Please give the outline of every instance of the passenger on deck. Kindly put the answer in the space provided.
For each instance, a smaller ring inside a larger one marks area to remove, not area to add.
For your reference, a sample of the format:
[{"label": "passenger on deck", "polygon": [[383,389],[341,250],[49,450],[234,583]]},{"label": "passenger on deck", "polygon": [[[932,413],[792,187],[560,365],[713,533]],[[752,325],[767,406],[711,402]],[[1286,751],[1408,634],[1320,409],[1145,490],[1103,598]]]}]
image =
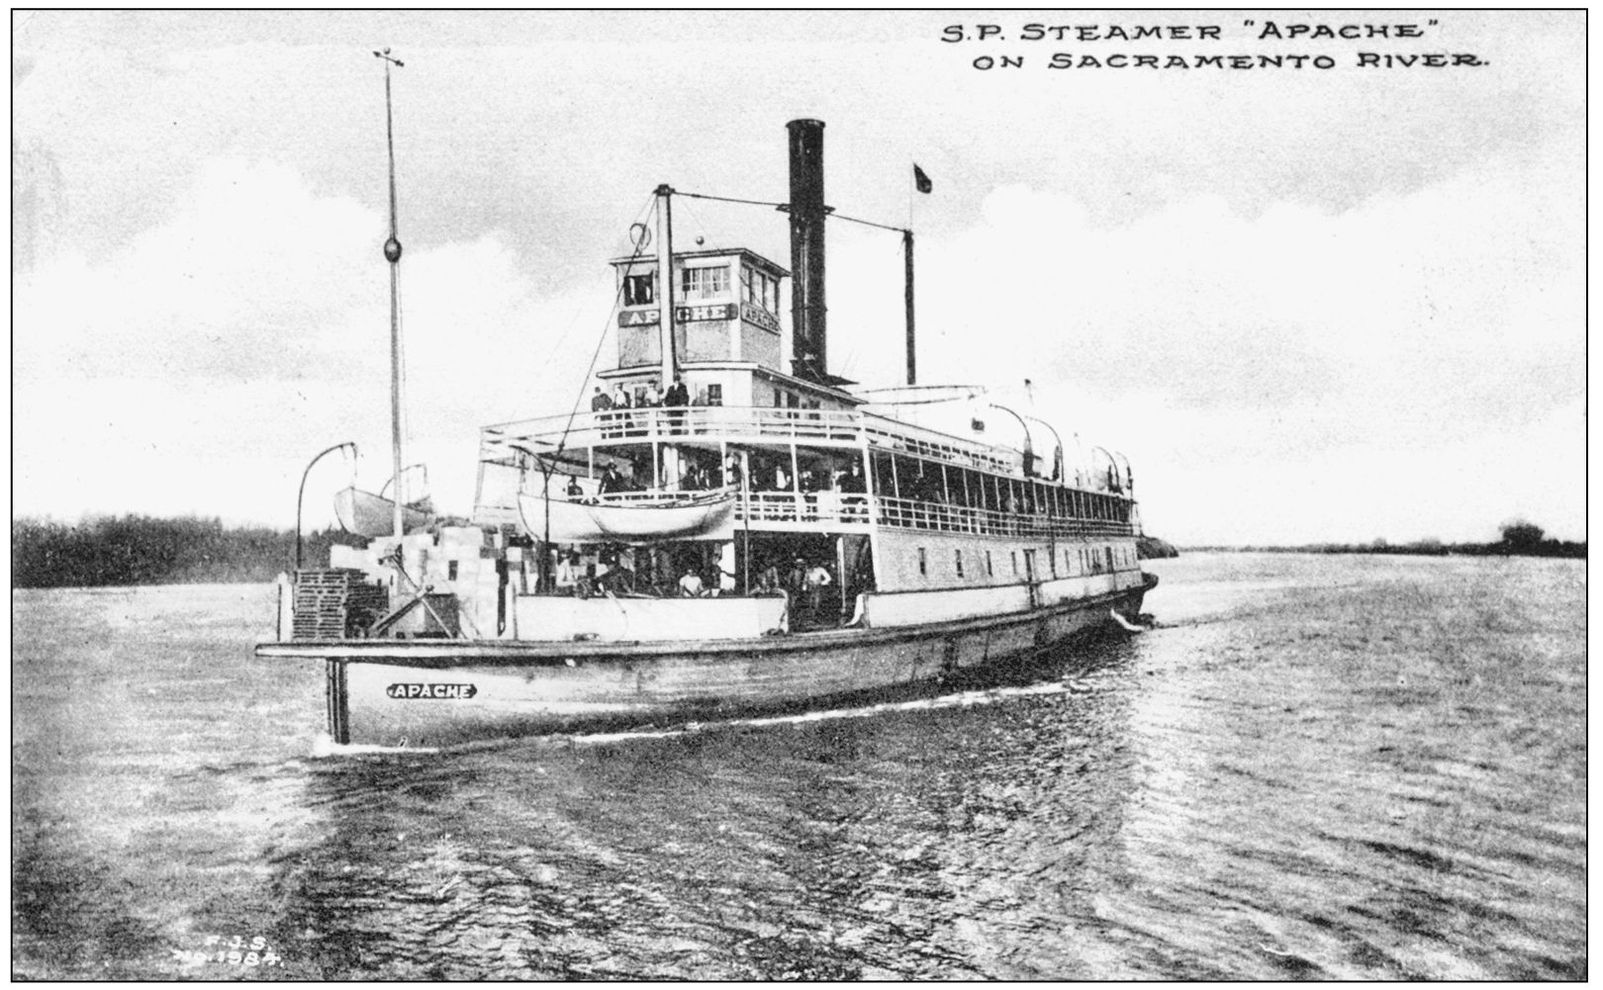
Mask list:
[{"label": "passenger on deck", "polygon": [[689,405],[689,395],[687,386],[683,382],[681,376],[675,374],[673,384],[669,386],[663,396],[662,403],[664,407],[674,410],[668,414],[671,433],[677,434],[682,433],[685,416],[683,409]]},{"label": "passenger on deck", "polygon": [[756,590],[762,594],[773,594],[781,591],[779,570],[775,564],[771,563],[759,573]]},{"label": "passenger on deck", "polygon": [[822,565],[816,565],[807,571],[805,582],[811,609],[816,613],[821,609],[823,589],[832,583],[832,578],[828,569]]},{"label": "passenger on deck", "polygon": [[576,552],[561,556],[558,563],[555,580],[557,594],[570,596],[575,594],[580,578],[579,560]]},{"label": "passenger on deck", "polygon": [[687,568],[678,583],[681,595],[685,597],[702,597],[705,593],[705,587],[702,579],[693,568]]},{"label": "passenger on deck", "polygon": [[625,490],[625,482],[618,474],[615,466],[608,464],[599,485],[599,493],[604,495]]},{"label": "passenger on deck", "polygon": [[808,571],[804,559],[799,557],[795,559],[787,578],[786,584],[794,598],[799,599],[806,589]]},{"label": "passenger on deck", "polygon": [[583,495],[583,490],[576,480],[576,476],[570,475],[566,487],[566,494],[571,498],[575,498]]},{"label": "passenger on deck", "polygon": [[844,493],[866,493],[866,486],[860,465],[855,461],[850,464],[849,472],[841,476],[838,489]]},{"label": "passenger on deck", "polygon": [[849,471],[841,476],[838,482],[838,488],[843,494],[842,502],[845,516],[859,516],[866,515],[866,484],[860,465],[855,461],[850,464]]}]

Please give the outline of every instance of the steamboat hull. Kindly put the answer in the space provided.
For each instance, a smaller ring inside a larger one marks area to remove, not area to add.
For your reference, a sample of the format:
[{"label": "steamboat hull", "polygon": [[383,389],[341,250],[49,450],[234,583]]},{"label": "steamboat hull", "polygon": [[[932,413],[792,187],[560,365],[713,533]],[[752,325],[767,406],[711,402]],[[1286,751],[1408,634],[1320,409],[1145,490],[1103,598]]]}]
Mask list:
[{"label": "steamboat hull", "polygon": [[988,616],[908,627],[825,631],[752,639],[641,643],[413,640],[349,640],[270,643],[256,648],[262,658],[323,660],[327,668],[328,729],[335,742],[400,747],[441,747],[488,739],[703,721],[761,712],[820,707],[1018,660],[1116,622],[1112,612],[1133,619],[1156,578],[1148,575],[1142,586],[1012,615]]}]

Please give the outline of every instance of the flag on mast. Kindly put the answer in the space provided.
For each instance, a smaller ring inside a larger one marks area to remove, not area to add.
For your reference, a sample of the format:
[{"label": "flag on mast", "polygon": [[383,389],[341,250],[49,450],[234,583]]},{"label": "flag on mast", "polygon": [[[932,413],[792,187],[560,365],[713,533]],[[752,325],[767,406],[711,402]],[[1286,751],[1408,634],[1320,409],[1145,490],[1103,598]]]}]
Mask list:
[{"label": "flag on mast", "polygon": [[928,194],[932,192],[932,181],[915,162],[913,168],[915,185],[918,192]]}]

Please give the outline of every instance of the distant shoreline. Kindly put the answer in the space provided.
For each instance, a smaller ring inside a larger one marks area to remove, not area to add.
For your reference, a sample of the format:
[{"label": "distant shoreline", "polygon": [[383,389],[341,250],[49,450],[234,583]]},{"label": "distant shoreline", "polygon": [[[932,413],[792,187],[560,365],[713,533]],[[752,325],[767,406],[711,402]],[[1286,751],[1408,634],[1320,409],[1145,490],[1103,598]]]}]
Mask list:
[{"label": "distant shoreline", "polygon": [[[218,518],[161,518],[131,515],[88,519],[73,524],[23,517],[12,522],[12,584],[14,588],[94,588],[186,584],[251,584],[269,582],[294,567],[296,540],[295,531],[256,527],[225,527]],[[330,545],[356,541],[349,534],[333,529],[302,534],[304,561],[326,561]]]},{"label": "distant shoreline", "polygon": [[1377,545],[1367,544],[1312,544],[1292,546],[1272,545],[1198,545],[1180,547],[1186,553],[1200,552],[1339,554],[1435,556],[1543,557],[1573,559],[1584,559],[1587,555],[1585,542],[1550,540],[1533,547],[1515,547],[1503,542],[1486,543]]},{"label": "distant shoreline", "polygon": [[[161,518],[131,515],[86,520],[73,524],[23,517],[12,521],[12,583],[14,588],[84,588],[190,584],[248,584],[269,582],[294,567],[295,532],[264,527],[225,527],[218,518]],[[1197,552],[1247,552],[1451,556],[1523,556],[1585,559],[1586,543],[1543,539],[1539,528],[1526,524],[1505,529],[1505,539],[1499,542],[1446,544],[1430,541],[1402,544],[1309,544],[1297,546],[1243,546],[1197,545],[1178,548],[1154,536],[1141,537],[1141,557],[1147,559]],[[360,539],[335,528],[303,534],[304,561],[326,561],[331,544],[355,545]]]}]

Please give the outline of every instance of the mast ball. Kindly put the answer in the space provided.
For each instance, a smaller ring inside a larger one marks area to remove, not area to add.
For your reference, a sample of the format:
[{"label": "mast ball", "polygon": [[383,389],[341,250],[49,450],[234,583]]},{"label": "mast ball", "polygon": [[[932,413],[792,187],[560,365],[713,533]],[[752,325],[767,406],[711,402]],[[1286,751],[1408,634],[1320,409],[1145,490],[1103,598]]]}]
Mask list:
[{"label": "mast ball", "polygon": [[384,258],[391,263],[395,263],[399,261],[402,253],[402,247],[399,241],[395,237],[388,238],[383,247]]}]

